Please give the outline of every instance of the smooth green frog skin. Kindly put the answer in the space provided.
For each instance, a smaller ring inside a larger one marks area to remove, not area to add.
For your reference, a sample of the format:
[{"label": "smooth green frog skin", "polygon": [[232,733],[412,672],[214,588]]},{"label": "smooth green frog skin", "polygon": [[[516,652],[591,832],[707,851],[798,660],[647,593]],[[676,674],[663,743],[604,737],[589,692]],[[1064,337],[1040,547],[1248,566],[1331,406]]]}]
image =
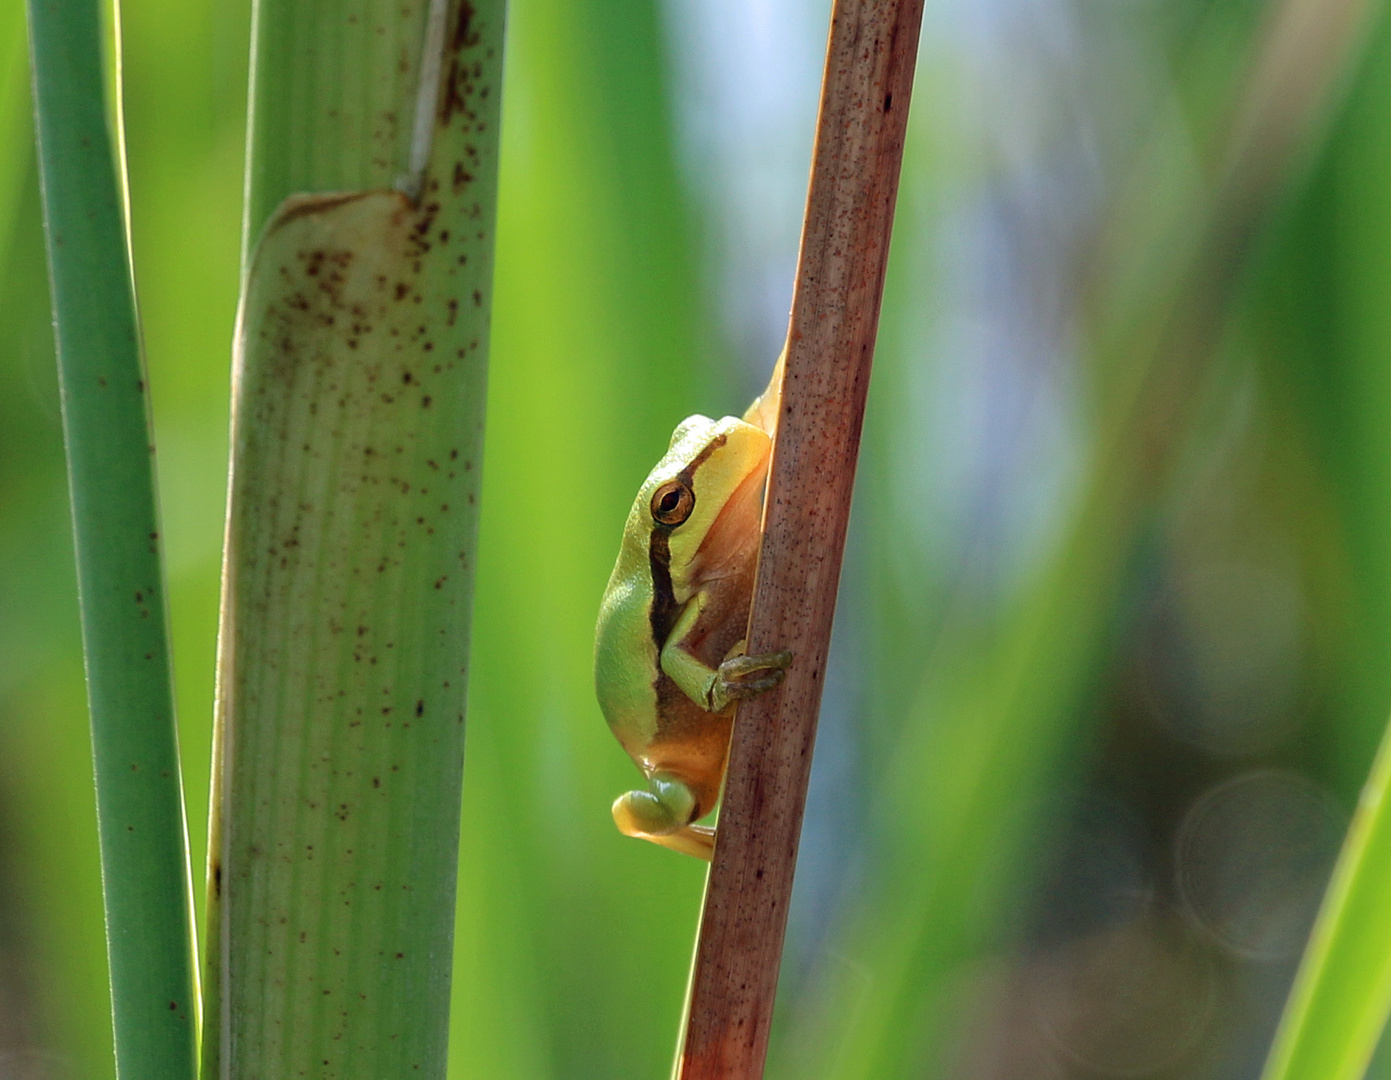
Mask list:
[{"label": "smooth green frog skin", "polygon": [[742,418],[690,416],[675,430],[668,451],[641,486],[625,526],[620,553],[603,598],[597,627],[595,673],[598,699],[612,731],[648,779],[648,789],[627,792],[615,801],[612,813],[621,832],[702,858],[712,858],[715,830],[693,823],[714,808],[727,759],[735,704],[777,686],[792,658],[788,652],[742,656],[758,550],[763,488],[769,461],[781,373],[781,361],[769,389]]}]

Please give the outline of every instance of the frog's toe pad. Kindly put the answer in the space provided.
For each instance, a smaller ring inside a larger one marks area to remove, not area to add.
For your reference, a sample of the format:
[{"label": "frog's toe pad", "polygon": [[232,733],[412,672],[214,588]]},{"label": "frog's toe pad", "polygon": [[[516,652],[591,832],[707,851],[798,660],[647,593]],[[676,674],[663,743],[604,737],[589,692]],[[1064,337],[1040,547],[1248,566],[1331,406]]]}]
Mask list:
[{"label": "frog's toe pad", "polygon": [[746,700],[773,688],[783,680],[786,668],[792,663],[792,653],[784,650],[779,652],[752,656],[744,655],[733,657],[723,662],[718,671],[720,696],[728,700]]},{"label": "frog's toe pad", "polygon": [[725,660],[720,666],[720,671],[726,675],[735,676],[766,670],[776,670],[779,675],[791,664],[793,658],[791,652],[786,649],[774,653],[754,655],[737,655]]},{"label": "frog's toe pad", "polygon": [[772,689],[784,679],[784,673],[779,670],[765,675],[744,677],[736,681],[725,679],[722,686],[724,698],[728,700],[747,700]]}]

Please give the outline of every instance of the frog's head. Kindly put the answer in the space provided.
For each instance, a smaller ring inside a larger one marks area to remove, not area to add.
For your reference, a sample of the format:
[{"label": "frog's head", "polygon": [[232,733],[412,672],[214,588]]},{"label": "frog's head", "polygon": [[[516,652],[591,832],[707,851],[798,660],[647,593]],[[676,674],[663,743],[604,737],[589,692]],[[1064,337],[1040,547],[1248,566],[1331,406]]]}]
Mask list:
[{"label": "frog's head", "polygon": [[651,553],[655,560],[664,545],[675,599],[682,603],[690,594],[692,581],[714,578],[738,564],[740,555],[758,541],[762,489],[771,450],[771,440],[764,430],[732,416],[716,420],[695,414],[676,427],[668,451],[645,481],[634,504],[634,516],[642,515],[652,538]]}]

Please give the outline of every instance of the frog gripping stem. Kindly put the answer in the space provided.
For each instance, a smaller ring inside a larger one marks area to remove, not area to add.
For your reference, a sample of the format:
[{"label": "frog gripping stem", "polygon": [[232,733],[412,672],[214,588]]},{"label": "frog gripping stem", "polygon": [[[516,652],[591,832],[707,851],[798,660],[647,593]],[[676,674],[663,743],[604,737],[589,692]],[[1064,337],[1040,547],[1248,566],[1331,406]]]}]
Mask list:
[{"label": "frog gripping stem", "polygon": [[676,1080],[758,1080],[763,1072],[790,898],[882,293],[924,0],[836,0],[833,8],[809,188],[780,392],[760,400],[758,414],[777,413],[762,426],[775,431],[747,646],[751,654],[787,647],[798,657],[779,690],[742,704],[732,737],[716,846],[704,904],[675,1074]]},{"label": "frog gripping stem", "polygon": [[783,681],[787,667],[792,663],[792,652],[785,650],[756,656],[741,655],[729,658],[721,664],[711,685],[708,704],[711,712],[721,713],[733,703],[750,699],[773,688]]}]

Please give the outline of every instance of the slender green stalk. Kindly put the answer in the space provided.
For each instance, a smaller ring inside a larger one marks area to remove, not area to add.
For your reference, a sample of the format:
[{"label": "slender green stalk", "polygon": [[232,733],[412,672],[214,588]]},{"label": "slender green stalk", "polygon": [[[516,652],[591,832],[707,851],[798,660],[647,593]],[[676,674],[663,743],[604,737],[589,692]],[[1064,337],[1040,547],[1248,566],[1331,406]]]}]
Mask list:
[{"label": "slender green stalk", "polygon": [[194,1074],[196,1022],[187,850],[171,688],[153,477],[152,443],[118,173],[104,107],[99,7],[95,0],[31,0],[29,10],[39,155],[70,483],[92,729],[118,1077],[181,1079]]},{"label": "slender green stalk", "polygon": [[1356,812],[1298,974],[1264,1072],[1263,1080],[1359,1080],[1365,1073],[1391,1011],[1391,871],[1391,811],[1386,800],[1391,783],[1391,730],[1389,726]]},{"label": "slender green stalk", "polygon": [[434,0],[426,7],[375,0],[264,0],[256,9],[246,274],[235,342],[231,493],[225,558],[209,891],[210,939],[203,1066],[206,1077],[442,1078],[445,1074],[467,670],[491,286],[503,17],[502,1]]}]

